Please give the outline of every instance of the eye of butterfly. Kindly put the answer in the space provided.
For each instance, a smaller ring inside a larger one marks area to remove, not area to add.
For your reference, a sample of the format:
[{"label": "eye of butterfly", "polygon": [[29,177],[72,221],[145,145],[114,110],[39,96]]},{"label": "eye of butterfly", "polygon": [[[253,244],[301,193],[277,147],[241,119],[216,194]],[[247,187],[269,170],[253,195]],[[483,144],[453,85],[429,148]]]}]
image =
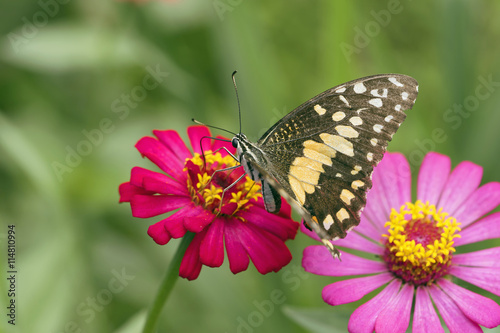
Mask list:
[{"label": "eye of butterfly", "polygon": [[371,176],[374,168],[381,160],[389,143],[406,116],[405,111],[413,107],[418,93],[418,85],[416,80],[408,76],[397,74],[382,74],[362,78],[348,82],[327,90],[304,103],[277,122],[255,143],[248,141],[245,136],[234,137],[231,144],[235,147],[240,147],[239,160],[250,166],[246,168],[258,171],[258,178],[262,183],[265,206],[270,212],[280,206],[280,194],[302,215],[307,227],[315,231],[336,258],[340,255],[329,241],[345,237],[349,231],[359,224],[361,212],[366,202],[366,195],[372,185]]}]

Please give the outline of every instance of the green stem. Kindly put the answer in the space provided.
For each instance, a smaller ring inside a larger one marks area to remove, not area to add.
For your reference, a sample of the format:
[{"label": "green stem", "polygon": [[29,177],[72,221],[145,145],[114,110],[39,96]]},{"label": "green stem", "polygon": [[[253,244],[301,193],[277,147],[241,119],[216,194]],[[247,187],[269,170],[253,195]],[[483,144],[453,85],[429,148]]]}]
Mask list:
[{"label": "green stem", "polygon": [[179,270],[181,262],[187,248],[191,242],[195,235],[195,233],[187,232],[183,238],[168,268],[164,278],[160,286],[155,299],[148,313],[143,331],[143,333],[152,333],[156,332],[157,322],[165,303],[168,298],[179,275]]}]

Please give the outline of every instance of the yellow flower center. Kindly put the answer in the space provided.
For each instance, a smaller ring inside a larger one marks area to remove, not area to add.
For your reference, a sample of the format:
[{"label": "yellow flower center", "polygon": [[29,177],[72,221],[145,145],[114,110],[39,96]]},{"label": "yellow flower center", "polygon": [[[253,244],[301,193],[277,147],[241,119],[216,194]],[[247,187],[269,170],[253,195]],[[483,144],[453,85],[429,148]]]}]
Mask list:
[{"label": "yellow flower center", "polygon": [[251,200],[257,201],[261,194],[259,193],[260,185],[256,183],[247,176],[241,181],[230,187],[241,175],[241,171],[231,170],[220,170],[236,166],[237,162],[229,155],[223,157],[219,152],[213,153],[210,151],[205,151],[205,162],[201,154],[195,153],[194,157],[186,159],[184,170],[188,172],[187,183],[189,192],[194,202],[206,209],[211,210],[216,214],[234,215],[238,210],[246,209],[252,205]]},{"label": "yellow flower center", "polygon": [[460,230],[458,221],[440,208],[438,211],[435,206],[418,200],[414,203],[407,203],[400,208],[399,212],[392,208],[389,221],[385,223],[385,227],[389,227],[387,234],[381,235],[386,238],[384,258],[391,272],[405,281],[418,285],[429,284],[446,274],[451,263],[452,255],[455,251],[453,239],[461,236],[457,234]]}]

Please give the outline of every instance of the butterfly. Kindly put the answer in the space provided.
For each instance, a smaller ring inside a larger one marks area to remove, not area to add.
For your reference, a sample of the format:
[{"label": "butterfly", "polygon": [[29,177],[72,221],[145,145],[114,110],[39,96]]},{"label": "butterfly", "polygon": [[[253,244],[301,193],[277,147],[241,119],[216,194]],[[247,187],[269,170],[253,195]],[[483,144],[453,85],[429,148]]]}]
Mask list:
[{"label": "butterfly", "polygon": [[236,149],[238,161],[252,180],[261,182],[263,199],[267,212],[278,213],[281,206],[281,197],[285,198],[302,217],[307,227],[315,231],[334,257],[340,258],[340,253],[330,241],[346,237],[347,233],[360,223],[360,215],[366,203],[366,196],[372,185],[371,176],[374,168],[382,159],[388,143],[406,117],[405,111],[413,107],[418,93],[418,82],[409,76],[397,74],[381,74],[357,79],[327,90],[299,106],[276,123],[256,142],[249,141],[241,131],[232,138],[231,143]]}]

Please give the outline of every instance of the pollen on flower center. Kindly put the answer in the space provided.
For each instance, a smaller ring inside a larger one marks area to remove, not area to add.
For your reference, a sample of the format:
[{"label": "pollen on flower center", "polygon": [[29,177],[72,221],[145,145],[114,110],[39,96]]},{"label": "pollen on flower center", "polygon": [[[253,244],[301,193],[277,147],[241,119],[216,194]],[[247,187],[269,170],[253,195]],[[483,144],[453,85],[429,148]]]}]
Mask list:
[{"label": "pollen on flower center", "polygon": [[256,183],[248,177],[244,177],[242,181],[234,184],[241,175],[241,171],[229,170],[220,171],[224,169],[236,166],[237,162],[229,155],[223,157],[219,152],[213,153],[210,151],[205,151],[205,162],[201,155],[197,153],[191,158],[186,159],[185,166],[183,170],[188,172],[187,184],[189,192],[194,202],[199,205],[218,214],[234,215],[239,209],[246,209],[251,206],[250,200],[257,201],[258,197],[262,195],[258,192],[260,185]]},{"label": "pollen on flower center", "polygon": [[384,258],[390,271],[405,281],[418,285],[428,284],[446,274],[451,263],[452,255],[455,251],[453,239],[459,237],[460,225],[455,219],[441,209],[437,210],[435,206],[418,200],[414,203],[407,203],[400,208],[399,212],[393,209],[390,216],[390,221],[385,223],[385,227],[389,227],[388,233],[382,236],[386,238]]}]

